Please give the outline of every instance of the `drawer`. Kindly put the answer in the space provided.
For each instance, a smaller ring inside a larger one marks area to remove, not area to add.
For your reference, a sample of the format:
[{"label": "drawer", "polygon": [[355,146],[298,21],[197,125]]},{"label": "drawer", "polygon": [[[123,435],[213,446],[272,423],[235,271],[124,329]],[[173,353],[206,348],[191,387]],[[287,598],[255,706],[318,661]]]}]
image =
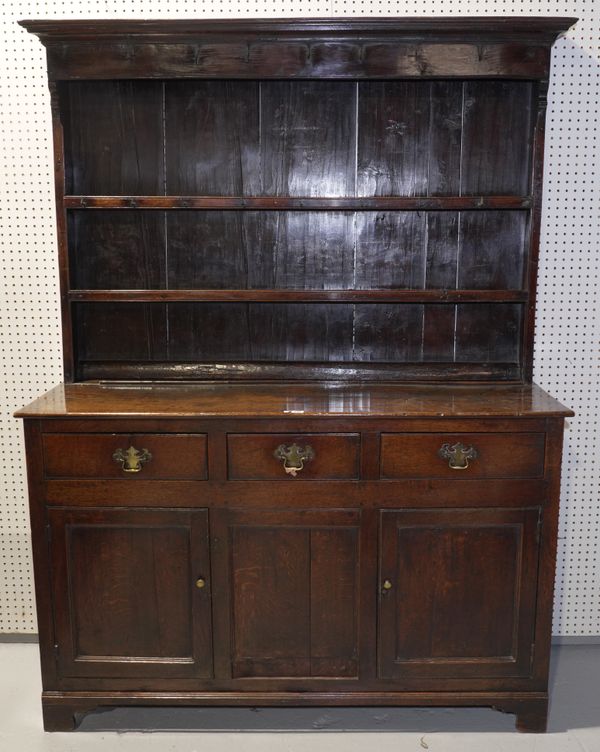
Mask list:
[{"label": "drawer", "polygon": [[228,461],[228,477],[232,480],[320,480],[355,479],[359,476],[360,442],[360,434],[310,434],[273,433],[269,434],[230,434],[227,441]]},{"label": "drawer", "polygon": [[448,478],[457,479],[508,478],[527,478],[543,476],[544,470],[545,433],[528,432],[510,433],[413,433],[381,434],[380,477],[386,479],[411,478]]},{"label": "drawer", "polygon": [[117,434],[113,433],[93,434],[55,434],[43,434],[44,469],[46,477],[59,478],[150,479],[188,479],[203,480],[207,478],[206,436],[201,434]]}]

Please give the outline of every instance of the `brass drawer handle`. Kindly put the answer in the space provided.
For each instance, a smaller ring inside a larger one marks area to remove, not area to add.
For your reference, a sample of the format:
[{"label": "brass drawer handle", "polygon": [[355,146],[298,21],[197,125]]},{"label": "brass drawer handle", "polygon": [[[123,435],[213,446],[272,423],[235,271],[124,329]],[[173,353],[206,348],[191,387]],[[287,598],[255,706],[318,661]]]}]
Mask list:
[{"label": "brass drawer handle", "polygon": [[275,458],[283,461],[283,466],[286,473],[294,477],[303,469],[304,463],[314,459],[315,453],[311,446],[307,445],[301,448],[298,444],[294,443],[288,446],[283,444],[279,445],[273,454]]},{"label": "brass drawer handle", "polygon": [[149,462],[152,458],[151,452],[144,448],[139,450],[131,445],[128,449],[124,450],[120,448],[113,453],[112,457],[115,462],[120,463],[123,471],[129,473],[136,473],[142,471],[142,464]]},{"label": "brass drawer handle", "polygon": [[473,460],[477,458],[478,454],[476,450],[472,445],[468,447],[459,442],[451,446],[447,443],[442,445],[438,452],[439,457],[448,460],[448,464],[451,469],[458,470],[466,470],[469,466],[469,460]]}]

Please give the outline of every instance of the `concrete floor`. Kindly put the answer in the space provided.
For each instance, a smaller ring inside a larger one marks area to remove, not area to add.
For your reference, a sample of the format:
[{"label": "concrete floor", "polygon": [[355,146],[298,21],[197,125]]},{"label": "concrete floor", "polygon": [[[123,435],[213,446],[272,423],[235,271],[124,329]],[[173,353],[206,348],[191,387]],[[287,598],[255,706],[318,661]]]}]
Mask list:
[{"label": "concrete floor", "polygon": [[552,701],[548,734],[543,735],[517,734],[514,730],[514,717],[486,709],[400,709],[378,708],[333,709],[326,708],[304,709],[115,709],[86,716],[77,733],[43,733],[39,701],[40,689],[37,646],[33,644],[0,644],[0,752],[101,752],[148,750],[152,752],[227,752],[231,750],[270,752],[362,752],[376,746],[378,752],[430,751],[437,752],[600,752],[600,646],[561,646],[554,649],[552,668]]}]

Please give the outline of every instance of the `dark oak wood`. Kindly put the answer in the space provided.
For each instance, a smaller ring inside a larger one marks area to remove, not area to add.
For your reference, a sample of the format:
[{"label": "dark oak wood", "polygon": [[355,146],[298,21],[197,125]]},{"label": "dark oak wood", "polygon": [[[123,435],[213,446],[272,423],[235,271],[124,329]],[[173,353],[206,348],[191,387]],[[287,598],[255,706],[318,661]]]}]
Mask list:
[{"label": "dark oak wood", "polygon": [[[544,445],[545,437],[543,433],[497,434],[476,433],[470,434],[455,433],[439,434],[394,434],[382,433],[381,438],[381,478],[400,478],[421,477],[426,478],[443,477],[455,479],[460,474],[463,479],[471,478],[542,477],[544,470]],[[452,469],[447,458],[440,457],[439,452],[444,445],[453,446],[458,443],[475,450],[476,454],[465,469]]]},{"label": "dark oak wood", "polygon": [[67,232],[67,213],[61,202],[66,190],[64,132],[61,117],[61,103],[57,84],[49,82],[50,99],[52,119],[52,132],[54,167],[54,193],[55,197],[60,295],[62,336],[63,366],[64,377],[67,382],[75,379],[75,367],[74,340],[71,310],[68,299],[68,291],[70,287],[70,273],[69,244]]},{"label": "dark oak wood", "polygon": [[[534,621],[533,612],[526,607],[535,597],[535,569],[537,561],[537,527],[539,509],[520,510],[464,510],[381,512],[381,531],[379,599],[379,672],[381,676],[468,676],[529,675],[531,669]],[[461,612],[462,619],[456,620],[456,612]]]},{"label": "dark oak wood", "polygon": [[473,290],[429,289],[425,290],[403,289],[374,289],[356,290],[350,289],[304,290],[274,289],[244,289],[185,289],[167,290],[145,289],[126,290],[76,289],[69,292],[69,300],[87,302],[205,302],[217,301],[230,302],[244,301],[253,302],[280,302],[293,301],[316,302],[376,302],[445,303],[466,302],[526,302],[529,294],[524,290]]},{"label": "dark oak wood", "polygon": [[72,284],[74,288],[103,287],[117,290],[121,288],[165,288],[167,281],[164,261],[155,250],[165,245],[165,217],[158,213],[118,212],[109,212],[105,220],[99,221],[99,217],[79,212],[70,212],[68,217],[69,245]]},{"label": "dark oak wood", "polygon": [[[83,434],[77,435],[46,433],[42,439],[46,477],[59,478],[121,478],[130,480],[145,479],[192,479],[201,480],[207,478],[206,461],[206,436],[189,434]],[[146,450],[151,457],[140,466],[139,472],[125,472],[121,463],[112,457],[118,449],[125,451],[131,446],[139,451]]]},{"label": "dark oak wood", "polygon": [[[62,676],[184,677],[189,676],[211,677],[212,673],[212,652],[207,511],[161,510],[153,511],[54,509],[48,512],[52,569],[52,590],[55,600],[57,667]],[[206,578],[206,587],[196,588],[194,579]]]},{"label": "dark oak wood", "polygon": [[163,97],[162,84],[158,82],[110,81],[90,83],[73,81],[68,87],[59,88],[63,98],[61,111],[64,130],[66,187],[68,193],[162,194],[165,180],[163,158],[162,105]]},{"label": "dark oak wood", "polygon": [[[479,420],[466,429],[459,424],[453,430],[484,430],[505,431],[510,429],[496,422],[485,424],[484,417],[503,418],[569,417],[575,414],[536,385],[444,385],[316,383],[307,384],[285,383],[269,384],[116,384],[106,383],[60,384],[15,414],[18,418],[67,418],[59,427],[64,431],[71,419],[94,418],[110,418],[113,425],[132,426],[135,419],[164,418],[248,417],[269,419],[267,426],[275,426],[276,419],[283,425],[291,418],[434,418],[443,419],[432,425],[432,430],[445,431],[444,419],[474,417]],[[390,430],[381,420],[376,424],[379,430]],[[540,426],[527,425],[528,430],[540,430]],[[179,423],[176,432],[183,429]]]},{"label": "dark oak wood", "polygon": [[359,547],[359,514],[355,511],[319,511],[309,510],[268,512],[263,510],[253,511],[233,511],[228,515],[229,583],[232,632],[232,676],[236,678],[258,676],[341,677],[358,677]]},{"label": "dark oak wood", "polygon": [[270,210],[346,210],[350,211],[371,210],[433,210],[526,209],[531,207],[531,198],[527,196],[441,196],[426,197],[416,196],[339,197],[245,196],[131,196],[65,195],[63,201],[64,207],[68,209],[190,209],[245,210],[259,209]]},{"label": "dark oak wood", "polygon": [[[228,479],[233,480],[296,480],[316,480],[357,479],[359,475],[360,436],[356,434],[254,434],[229,434],[227,442],[228,458]],[[286,473],[283,461],[274,456],[276,449],[282,444],[287,447],[296,444],[302,448],[310,447],[313,455],[304,465],[295,477]]]},{"label": "dark oak wood", "polygon": [[[325,30],[309,37],[296,30],[297,40],[280,40],[280,31],[274,27],[275,37],[252,40],[248,34],[239,39],[202,38],[202,34],[193,35],[192,40],[179,39],[171,41],[165,38],[158,44],[147,39],[137,40],[126,33],[121,38],[53,40],[47,42],[49,64],[52,77],[58,79],[198,78],[227,77],[242,79],[317,78],[342,79],[394,79],[398,77],[440,78],[446,76],[474,76],[484,78],[509,76],[515,79],[541,78],[549,74],[550,45],[559,33],[555,32],[532,39],[515,33],[516,42],[493,33],[488,36],[481,31],[470,39],[426,38],[409,41],[400,33],[383,36],[349,28],[344,41],[339,41]],[[566,19],[560,33],[573,23],[573,19]]]},{"label": "dark oak wood", "polygon": [[[431,29],[413,54],[397,42],[331,41],[325,37],[332,27],[323,21],[323,40],[312,39],[308,61],[322,80],[293,80],[292,67],[303,57],[306,40],[250,40],[256,30],[247,26],[248,65],[266,65],[260,80],[242,81],[223,61],[245,42],[216,39],[196,54],[194,80],[182,80],[178,70],[156,81],[148,80],[152,63],[143,64],[145,39],[132,37],[95,58],[115,60],[130,43],[135,65],[146,65],[142,79],[103,76],[103,80],[62,80],[57,84],[55,132],[64,155],[66,187],[58,180],[63,206],[61,248],[70,273],[64,276],[65,322],[74,344],[64,341],[72,379],[140,378],[124,361],[144,362],[144,378],[182,378],[189,362],[217,362],[218,369],[195,371],[195,378],[282,378],[279,371],[263,364],[282,360],[314,364],[314,378],[323,378],[334,360],[337,377],[377,378],[370,363],[428,363],[427,367],[402,367],[387,377],[405,379],[519,379],[531,374],[533,306],[539,214],[541,122],[537,80],[516,81],[505,50],[502,77],[495,81],[474,81],[474,69],[486,59],[485,45],[513,44],[522,32],[499,26],[493,41],[482,32],[476,60],[468,62],[469,71],[452,70],[450,46],[470,58],[459,42]],[[395,79],[402,75],[400,59],[416,57],[420,71],[402,80],[363,81],[357,67],[390,58],[390,48],[395,48]],[[106,309],[68,304],[94,301],[269,303],[273,306],[142,306]],[[446,309],[399,305],[405,301],[431,303],[437,289],[450,291],[440,301],[516,301],[528,305]],[[376,301],[380,289],[388,290],[392,306],[327,309],[288,303]],[[167,56],[191,41],[174,40],[183,29],[173,26],[173,41],[163,36],[151,55]],[[74,47],[100,44],[87,40],[50,42],[50,70],[57,43],[70,61],[78,58]],[[429,56],[446,53],[444,80],[426,80],[434,71]],[[351,81],[337,80],[331,65],[344,67]],[[475,371],[459,364],[487,362],[490,367]],[[350,36],[367,27],[351,22],[346,28]],[[269,75],[273,53],[285,56]],[[209,79],[202,80],[202,66],[212,67]],[[218,31],[209,24],[204,31],[209,37]],[[106,335],[119,327],[119,339]],[[538,34],[550,33],[543,23]]]},{"label": "dark oak wood", "polygon": [[94,41],[106,38],[136,37],[165,41],[192,36],[213,36],[233,38],[237,36],[262,38],[269,32],[278,36],[295,36],[300,34],[341,36],[375,34],[384,36],[413,33],[421,36],[463,38],[471,35],[477,37],[537,38],[548,43],[564,32],[578,20],[573,17],[527,16],[487,16],[479,17],[451,16],[447,17],[352,17],[273,19],[241,19],[127,20],[85,19],[81,20],[49,19],[24,20],[19,23],[44,41],[73,39]]},{"label": "dark oak wood", "polygon": [[[406,363],[332,361],[327,364],[315,363],[309,355],[305,362],[293,362],[280,355],[279,362],[233,361],[212,361],[204,363],[196,361],[163,362],[159,361],[145,362],[141,360],[134,362],[108,360],[82,361],[77,375],[84,381],[101,381],[224,381],[228,383],[238,381],[275,381],[290,380],[319,382],[324,381],[388,382],[392,381],[405,382],[438,383],[461,382],[465,383],[482,381],[520,383],[521,367],[515,362],[497,364],[481,363],[410,362]],[[383,331],[377,344],[381,345],[384,353],[390,351],[385,339],[390,332]],[[249,342],[240,334],[238,352],[243,352]],[[350,336],[350,323],[347,319],[344,329],[346,337]],[[191,316],[187,321],[189,327],[197,324]],[[387,324],[387,320],[382,316],[379,323]],[[327,347],[327,342],[322,340],[323,347]],[[152,360],[146,355],[145,360]]]},{"label": "dark oak wood", "polygon": [[[66,382],[17,413],[24,419],[46,730],[72,730],[85,712],[115,705],[487,705],[515,714],[519,731],[545,730],[563,423],[573,413],[530,382],[541,213],[544,120],[552,44],[575,18],[448,18],[132,21],[24,21],[47,47],[55,159],[55,184]],[[130,467],[121,458],[130,447]]]}]

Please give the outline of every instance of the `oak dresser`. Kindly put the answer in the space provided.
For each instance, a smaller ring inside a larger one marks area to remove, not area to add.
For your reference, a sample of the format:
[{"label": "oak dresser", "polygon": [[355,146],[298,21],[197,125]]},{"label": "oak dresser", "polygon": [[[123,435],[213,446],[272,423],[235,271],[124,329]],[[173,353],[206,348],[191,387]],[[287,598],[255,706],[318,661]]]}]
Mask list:
[{"label": "oak dresser", "polygon": [[25,428],[46,730],[70,730],[87,711],[113,705],[484,705],[515,714],[520,731],[545,730],[563,423],[572,413],[531,382],[546,98],[552,44],[575,18],[453,18],[125,21],[24,21],[47,47],[54,141],[65,382],[19,412]]}]

